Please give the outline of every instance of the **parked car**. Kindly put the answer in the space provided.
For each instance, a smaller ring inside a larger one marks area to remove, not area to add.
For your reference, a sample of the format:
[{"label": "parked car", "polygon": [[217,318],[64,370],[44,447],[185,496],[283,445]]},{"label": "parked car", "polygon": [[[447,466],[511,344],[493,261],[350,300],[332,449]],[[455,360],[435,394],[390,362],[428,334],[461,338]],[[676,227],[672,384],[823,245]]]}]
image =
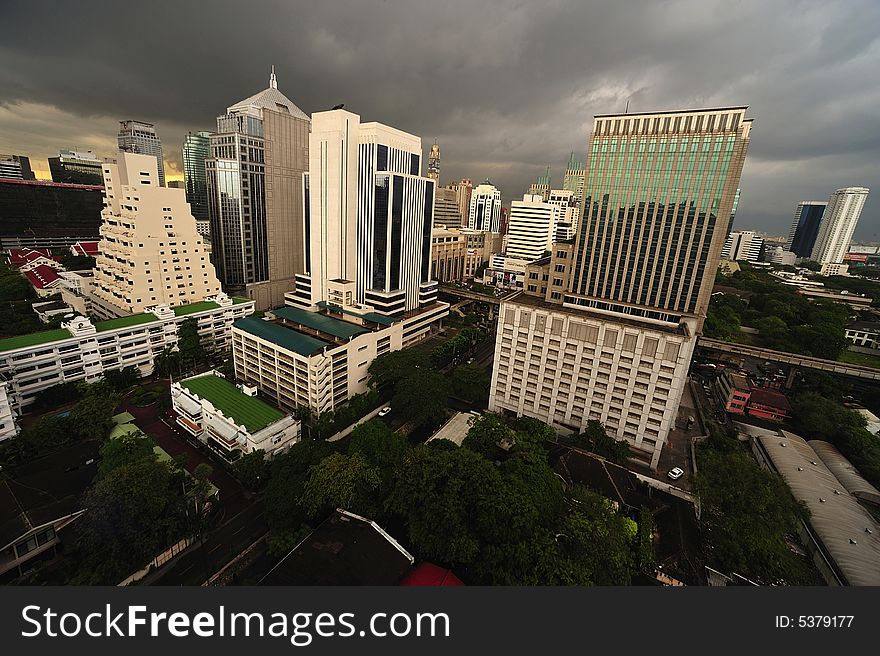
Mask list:
[{"label": "parked car", "polygon": [[388,415],[391,411],[391,407],[386,406],[381,409],[378,414],[379,417],[384,417]]},{"label": "parked car", "polygon": [[683,476],[684,472],[680,467],[675,467],[666,474],[672,480],[677,480]]}]

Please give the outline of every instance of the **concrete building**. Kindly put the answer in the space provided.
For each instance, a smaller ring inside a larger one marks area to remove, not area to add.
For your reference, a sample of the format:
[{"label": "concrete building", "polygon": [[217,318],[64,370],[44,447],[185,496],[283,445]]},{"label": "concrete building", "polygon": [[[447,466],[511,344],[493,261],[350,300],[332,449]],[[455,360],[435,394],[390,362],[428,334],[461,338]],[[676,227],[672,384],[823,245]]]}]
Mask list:
[{"label": "concrete building", "polygon": [[435,181],[435,184],[439,186],[440,170],[440,149],[435,140],[431,147],[428,159],[427,177]]},{"label": "concrete building", "polygon": [[583,196],[585,172],[585,165],[583,161],[580,161],[575,158],[575,153],[571,152],[569,161],[566,167],[563,179],[563,189],[572,192],[574,196],[576,206],[579,206]]},{"label": "concrete building", "polygon": [[187,201],[190,205],[192,214],[198,222],[205,222],[209,224],[209,217],[207,197],[207,187],[205,162],[210,156],[210,132],[204,131],[188,132],[183,141],[182,150],[184,177],[184,186]]},{"label": "concrete building", "polygon": [[206,373],[174,382],[170,390],[177,423],[185,430],[230,462],[237,460],[241,456],[260,450],[270,457],[282,454],[301,439],[302,432],[300,421],[259,399],[256,388],[243,385],[235,386],[214,370]]},{"label": "concrete building", "polygon": [[526,194],[521,201],[511,202],[509,229],[507,235],[506,256],[515,259],[532,261],[541,257],[550,249],[555,239],[556,229],[560,220],[560,210],[558,205],[546,202],[541,195],[532,195]]},{"label": "concrete building", "polygon": [[849,265],[843,262],[836,263],[830,262],[826,262],[821,265],[819,272],[820,276],[844,276],[848,275]]},{"label": "concrete building", "polygon": [[213,260],[225,289],[254,299],[261,310],[284,304],[284,294],[295,289],[295,275],[304,272],[303,243],[307,240],[303,232],[303,175],[309,168],[309,117],[279,90],[273,67],[268,88],[227,108],[227,112],[217,118],[217,131],[211,137],[211,157],[205,161],[212,253]]},{"label": "concrete building", "polygon": [[62,149],[57,157],[48,157],[48,163],[53,181],[59,183],[91,185],[103,185],[102,161],[91,151],[80,152]]},{"label": "concrete building", "polygon": [[30,166],[29,157],[22,155],[0,153],[0,179],[19,180],[27,181],[30,180],[35,180],[35,176]]},{"label": "concrete building", "polygon": [[549,197],[551,182],[550,167],[548,166],[545,173],[537,178],[536,182],[532,183],[526,193],[528,195],[539,195],[542,201],[546,202]]},{"label": "concrete building", "polygon": [[208,351],[229,351],[233,321],[254,313],[254,303],[246,299],[230,298],[222,293],[199,302],[172,308],[167,305],[151,307],[148,312],[94,323],[84,316],[77,316],[63,323],[59,329],[21,335],[0,340],[0,379],[6,380],[9,401],[16,414],[32,402],[37,394],[54,385],[82,380],[92,382],[100,379],[105,371],[135,365],[144,376],[153,372],[155,356],[167,348],[176,349],[178,327],[186,318],[195,318],[203,344]]},{"label": "concrete building", "polygon": [[464,279],[465,262],[467,251],[466,238],[460,229],[435,228],[432,230],[431,245],[431,278],[440,282],[459,281]]},{"label": "concrete building", "polygon": [[721,258],[726,260],[759,262],[763,253],[764,240],[758,233],[751,231],[739,231],[737,232],[731,232],[724,244],[721,254]]},{"label": "concrete building", "polygon": [[448,315],[448,304],[438,303],[432,308],[403,317],[393,317],[372,311],[359,314],[357,309],[324,302],[324,310],[317,312],[291,307],[281,308],[268,313],[265,320],[249,317],[236,321],[233,326],[233,351],[235,371],[237,379],[254,385],[283,409],[291,412],[301,405],[307,406],[317,413],[334,410],[354,395],[367,390],[369,364],[379,355],[409,346],[423,338],[429,331],[432,323]]},{"label": "concrete building", "polygon": [[118,150],[125,152],[152,156],[156,161],[156,166],[158,173],[158,186],[165,186],[164,158],[162,145],[153,124],[134,120],[120,121],[120,128],[117,136]]},{"label": "concrete building", "polygon": [[[595,116],[589,145],[584,188],[583,214],[574,251],[552,252],[550,266],[567,265],[568,273],[558,277],[567,283],[564,294],[549,285],[544,298],[524,293],[500,305],[489,410],[531,416],[564,430],[580,431],[591,418],[602,422],[611,436],[629,441],[634,458],[656,469],[665,440],[675,421],[697,337],[702,328],[749,141],[752,120],[745,117],[746,106],[698,110]],[[675,187],[658,184],[669,175],[676,175]],[[615,172],[630,171],[625,186]]]},{"label": "concrete building", "polygon": [[880,349],[880,322],[874,321],[857,321],[847,325],[845,334],[846,339],[850,340],[857,347],[873,349]]},{"label": "concrete building", "polygon": [[797,258],[807,259],[811,257],[812,252],[827,205],[827,201],[800,201],[797,206],[786,244],[786,250],[794,253]]},{"label": "concrete building", "polygon": [[296,291],[286,295],[287,303],[314,310],[322,302],[329,301],[339,286],[351,284],[353,294],[344,304],[363,306],[393,316],[431,306],[437,299],[437,283],[430,279],[431,232],[433,223],[435,181],[420,175],[421,141],[418,137],[376,122],[362,123],[359,116],[344,110],[333,110],[313,114],[309,149],[310,155],[309,172],[305,179],[305,238],[301,249],[305,262],[304,271],[296,277]]},{"label": "concrete building", "polygon": [[106,202],[102,215],[103,219],[92,294],[95,313],[103,318],[143,313],[147,307],[164,304],[174,307],[189,304],[220,293],[220,285],[189,207],[183,190],[159,186],[155,157],[121,151],[116,163],[107,162],[103,166]]},{"label": "concrete building", "polygon": [[793,266],[796,261],[796,254],[780,246],[777,246],[765,251],[765,260],[775,264]]},{"label": "concrete building", "polygon": [[831,263],[842,263],[844,258],[848,251],[852,237],[869,192],[867,187],[848,187],[836,190],[829,199],[811,254],[809,258],[822,264]]},{"label": "concrete building", "polygon": [[580,201],[574,191],[563,189],[561,190],[550,190],[547,202],[551,204],[556,205],[559,209],[559,216],[554,231],[554,241],[563,241],[574,238],[577,233],[579,206]]},{"label": "concrete building", "polygon": [[434,226],[443,226],[453,228],[459,228],[462,224],[462,217],[455,190],[448,187],[441,187],[436,190],[436,195],[434,203],[434,216],[433,220]]},{"label": "concrete building", "polygon": [[500,232],[501,193],[488,179],[473,189],[470,201],[468,227],[473,230],[480,230],[492,232]]},{"label": "concrete building", "polygon": [[455,198],[459,208],[461,219],[461,227],[467,227],[469,223],[469,217],[470,205],[473,189],[473,185],[471,179],[462,179],[462,180],[446,186],[445,188],[451,190],[455,194]]}]

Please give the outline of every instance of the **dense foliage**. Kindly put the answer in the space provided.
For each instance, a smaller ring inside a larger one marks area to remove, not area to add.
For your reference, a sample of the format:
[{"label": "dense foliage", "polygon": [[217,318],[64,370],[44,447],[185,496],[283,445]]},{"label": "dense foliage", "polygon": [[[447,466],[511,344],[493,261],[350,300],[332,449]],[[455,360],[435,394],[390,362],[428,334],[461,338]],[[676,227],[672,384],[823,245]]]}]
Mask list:
[{"label": "dense foliage", "polygon": [[588,420],[587,424],[582,432],[558,438],[561,443],[589,451],[617,464],[624,465],[628,463],[630,453],[628,442],[624,440],[616,440],[608,435],[603,425],[595,420]]}]

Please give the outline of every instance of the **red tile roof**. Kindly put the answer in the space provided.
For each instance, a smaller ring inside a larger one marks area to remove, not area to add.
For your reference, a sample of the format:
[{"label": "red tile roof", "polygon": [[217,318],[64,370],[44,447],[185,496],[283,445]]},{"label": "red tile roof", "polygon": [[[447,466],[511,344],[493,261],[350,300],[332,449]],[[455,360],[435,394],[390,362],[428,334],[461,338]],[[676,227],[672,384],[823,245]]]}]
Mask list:
[{"label": "red tile roof", "polygon": [[93,257],[98,254],[98,241],[77,241],[71,248],[72,255]]},{"label": "red tile roof", "polygon": [[58,281],[60,277],[55,269],[47,265],[40,265],[29,271],[24,274],[35,288],[40,289],[44,289],[51,286]]},{"label": "red tile roof", "polygon": [[464,584],[455,574],[448,570],[427,562],[422,562],[413,570],[408,573],[400,582],[400,586],[463,586]]},{"label": "red tile roof", "polygon": [[40,257],[53,258],[50,249],[37,249],[23,248],[21,249],[10,249],[9,258],[9,264],[16,267],[19,267]]},{"label": "red tile roof", "polygon": [[785,395],[776,391],[764,388],[754,387],[751,392],[749,403],[751,405],[755,404],[772,407],[790,413],[791,407]]}]

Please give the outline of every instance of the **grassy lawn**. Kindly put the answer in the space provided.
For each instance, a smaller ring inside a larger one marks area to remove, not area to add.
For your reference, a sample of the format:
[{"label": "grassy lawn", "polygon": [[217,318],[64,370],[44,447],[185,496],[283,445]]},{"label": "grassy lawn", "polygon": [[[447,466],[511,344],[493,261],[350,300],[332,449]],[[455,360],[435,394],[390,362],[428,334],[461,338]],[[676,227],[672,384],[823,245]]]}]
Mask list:
[{"label": "grassy lawn", "polygon": [[880,369],[880,356],[871,354],[867,354],[846,350],[841,353],[838,359],[842,362],[859,365],[877,368]]}]

